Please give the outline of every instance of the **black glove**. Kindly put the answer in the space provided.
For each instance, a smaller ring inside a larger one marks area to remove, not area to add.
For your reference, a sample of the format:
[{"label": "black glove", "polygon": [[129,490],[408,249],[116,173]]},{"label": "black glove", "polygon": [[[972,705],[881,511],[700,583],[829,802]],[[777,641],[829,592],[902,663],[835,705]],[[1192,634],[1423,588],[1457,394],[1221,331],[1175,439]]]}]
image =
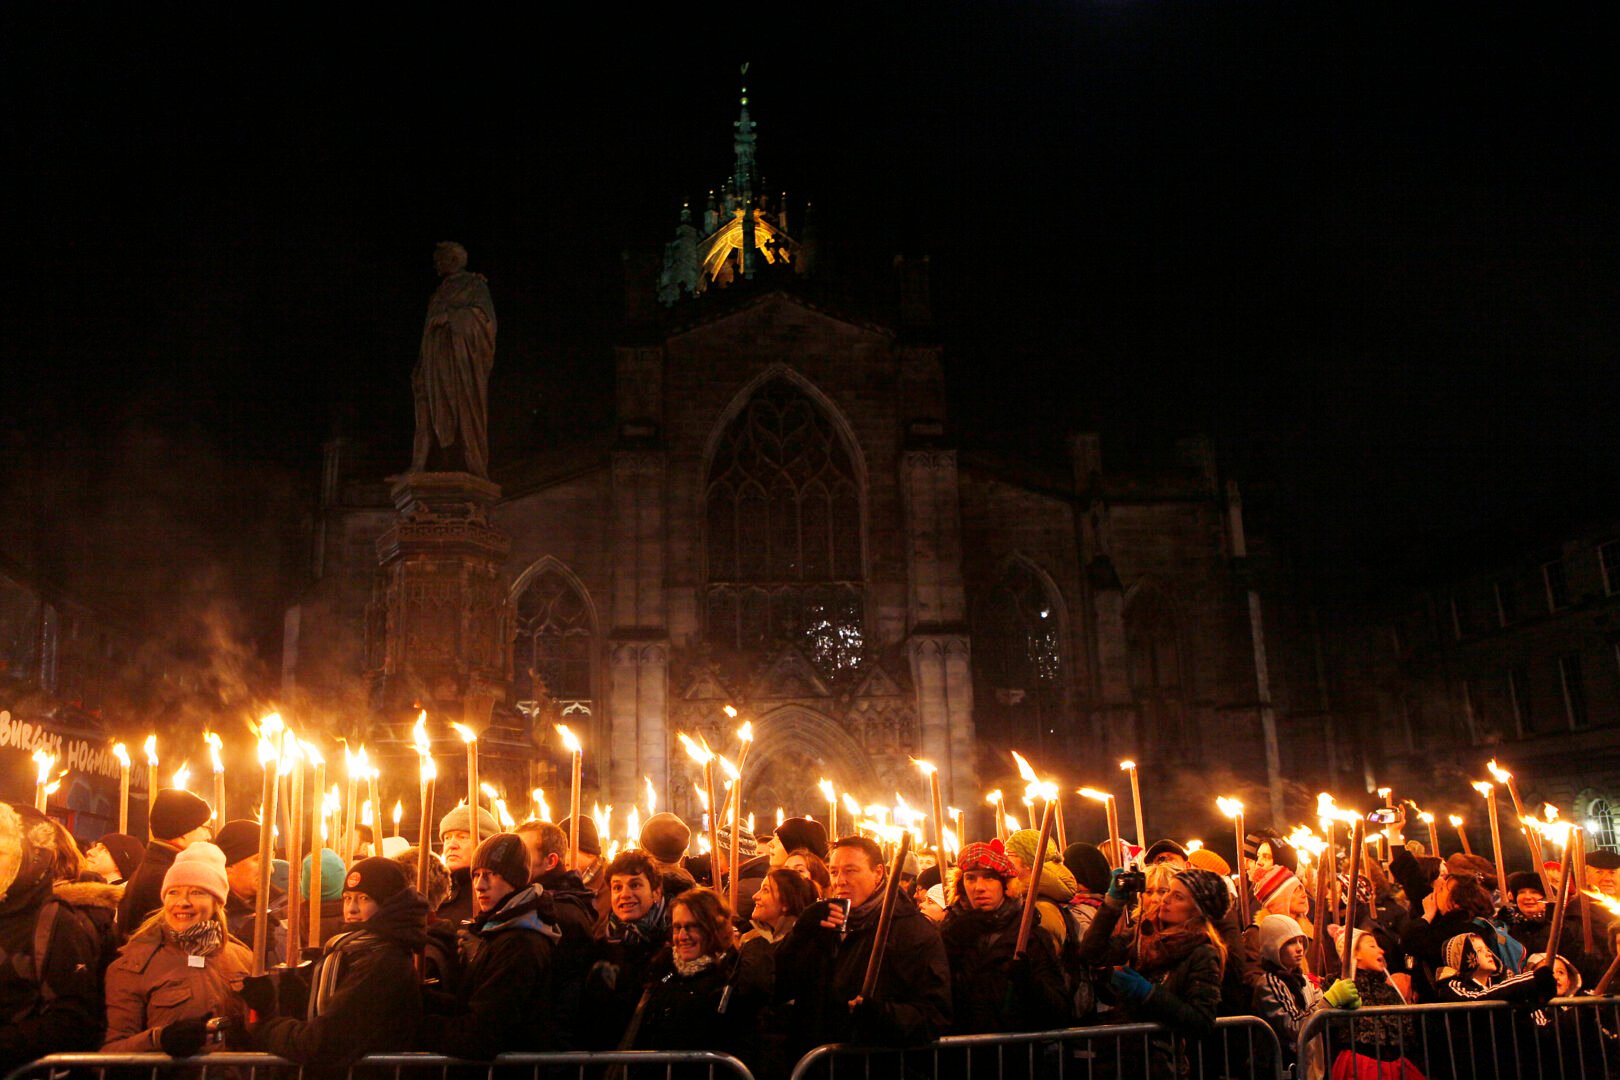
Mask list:
[{"label": "black glove", "polygon": [[255,1051],[259,1049],[249,1034],[245,1021],[241,1017],[232,1015],[221,1019],[218,1034],[227,1050],[240,1052]]},{"label": "black glove", "polygon": [[1008,978],[1013,985],[1021,987],[1026,986],[1032,982],[1034,974],[1033,965],[1028,952],[1014,956],[1008,967]]},{"label": "black glove", "polygon": [[275,976],[266,975],[249,976],[244,979],[239,996],[262,1020],[275,1014],[277,999]]},{"label": "black glove", "polygon": [[892,1012],[884,1002],[861,998],[853,1009],[851,1019],[855,1042],[881,1043],[888,1040],[893,1026]]},{"label": "black glove", "polygon": [[176,1021],[166,1025],[160,1030],[159,1043],[162,1050],[173,1058],[188,1058],[196,1055],[203,1047],[207,1039],[207,1025],[209,1016]]},{"label": "black glove", "polygon": [[1537,1000],[1543,1002],[1550,1000],[1557,995],[1556,977],[1551,964],[1534,969],[1533,981]]}]

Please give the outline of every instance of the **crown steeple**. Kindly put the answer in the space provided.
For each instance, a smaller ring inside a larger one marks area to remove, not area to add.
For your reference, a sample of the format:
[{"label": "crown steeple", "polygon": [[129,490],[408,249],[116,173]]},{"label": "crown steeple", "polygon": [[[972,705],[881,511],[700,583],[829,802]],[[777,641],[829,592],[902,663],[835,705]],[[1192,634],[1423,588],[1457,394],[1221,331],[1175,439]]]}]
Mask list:
[{"label": "crown steeple", "polygon": [[[698,296],[712,284],[724,287],[736,278],[753,279],[766,266],[790,266],[800,275],[809,272],[810,250],[787,234],[787,192],[775,203],[766,194],[757,159],[757,124],[750,115],[747,83],[741,85],[739,115],[733,123],[733,172],[718,191],[709,190],[700,236],[688,206],[684,205],[674,239],[667,243],[658,297],[669,306],[685,295]],[[740,72],[745,79],[750,65],[743,64]]]}]

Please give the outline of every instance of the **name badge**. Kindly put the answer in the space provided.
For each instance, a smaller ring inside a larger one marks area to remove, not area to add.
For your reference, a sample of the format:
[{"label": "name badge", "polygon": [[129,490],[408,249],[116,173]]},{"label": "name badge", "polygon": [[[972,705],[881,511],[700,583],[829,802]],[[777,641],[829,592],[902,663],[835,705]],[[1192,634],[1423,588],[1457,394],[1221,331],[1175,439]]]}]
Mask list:
[{"label": "name badge", "polygon": [[195,968],[205,968],[206,964],[204,956],[194,955],[187,955],[187,961],[188,967]]}]

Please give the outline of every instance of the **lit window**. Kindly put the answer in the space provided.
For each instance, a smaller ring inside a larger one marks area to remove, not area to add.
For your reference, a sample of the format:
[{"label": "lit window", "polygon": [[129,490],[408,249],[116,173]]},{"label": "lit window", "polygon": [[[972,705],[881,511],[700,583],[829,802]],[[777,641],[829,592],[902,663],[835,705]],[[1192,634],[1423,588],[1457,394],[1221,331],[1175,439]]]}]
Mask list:
[{"label": "lit window", "polygon": [[1612,851],[1620,846],[1620,837],[1617,833],[1614,812],[1608,800],[1600,798],[1593,800],[1588,809],[1587,829],[1590,835],[1592,848]]}]

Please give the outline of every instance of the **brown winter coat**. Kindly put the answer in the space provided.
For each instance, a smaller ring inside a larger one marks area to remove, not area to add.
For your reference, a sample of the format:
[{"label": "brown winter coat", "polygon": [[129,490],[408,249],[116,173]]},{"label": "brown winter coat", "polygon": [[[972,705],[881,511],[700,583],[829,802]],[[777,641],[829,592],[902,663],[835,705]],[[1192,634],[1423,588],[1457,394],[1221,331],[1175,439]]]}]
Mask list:
[{"label": "brown winter coat", "polygon": [[187,955],[172,939],[161,923],[147,928],[133,936],[107,971],[105,986],[107,1027],[103,1051],[159,1051],[159,1040],[164,1024],[208,1015],[246,1017],[246,1006],[238,995],[244,980],[252,971],[252,950],[229,936],[217,952],[205,958],[203,967],[190,966]]}]

